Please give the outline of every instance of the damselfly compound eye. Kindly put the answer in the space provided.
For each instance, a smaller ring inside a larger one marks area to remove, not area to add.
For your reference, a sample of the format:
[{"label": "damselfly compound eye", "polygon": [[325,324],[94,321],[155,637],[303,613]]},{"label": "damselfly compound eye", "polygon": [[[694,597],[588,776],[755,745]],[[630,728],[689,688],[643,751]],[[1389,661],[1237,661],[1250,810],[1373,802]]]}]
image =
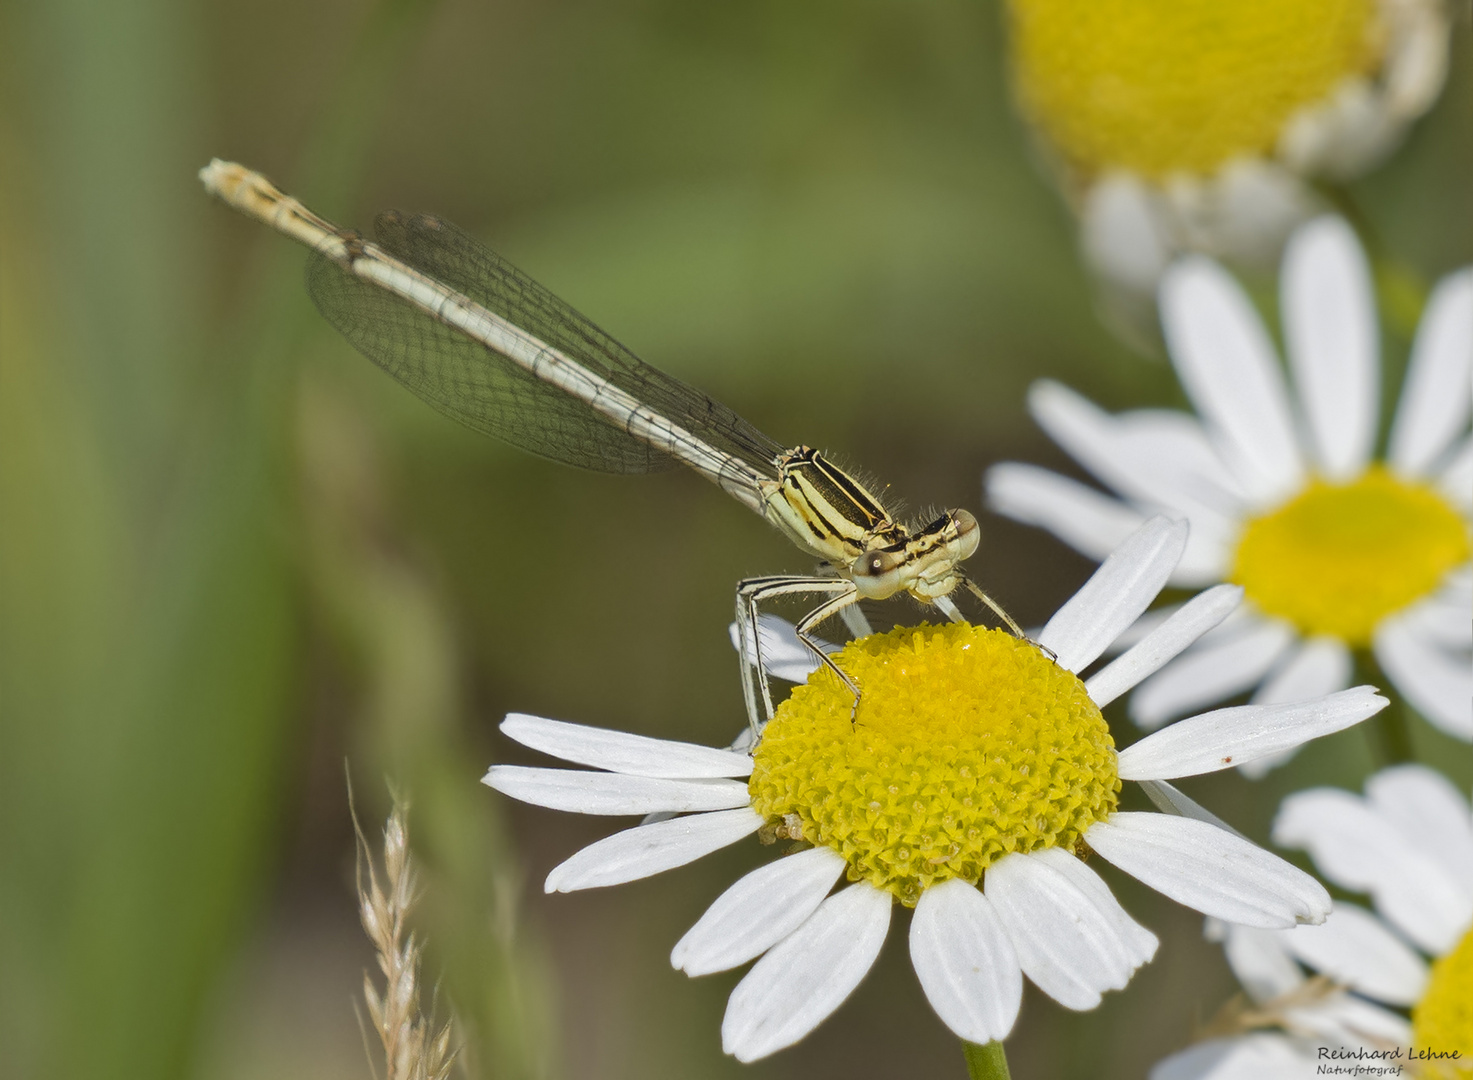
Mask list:
[{"label": "damselfly compound eye", "polygon": [[980,542],[980,527],[975,517],[967,511],[958,509],[949,513],[956,532],[956,541],[959,559],[965,559],[975,552]]},{"label": "damselfly compound eye", "polygon": [[853,563],[852,572],[856,577],[879,577],[892,572],[904,562],[904,557],[901,553],[887,552],[871,552],[861,557]]}]

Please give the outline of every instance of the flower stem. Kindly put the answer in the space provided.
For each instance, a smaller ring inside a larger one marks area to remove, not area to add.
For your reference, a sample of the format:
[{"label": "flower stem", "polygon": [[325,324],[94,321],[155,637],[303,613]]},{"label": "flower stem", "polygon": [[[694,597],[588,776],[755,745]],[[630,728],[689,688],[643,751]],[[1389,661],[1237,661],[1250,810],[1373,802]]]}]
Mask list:
[{"label": "flower stem", "polygon": [[964,1055],[968,1068],[968,1074],[971,1080],[1010,1080],[1010,1074],[1002,1041],[994,1041],[983,1045],[963,1042]]},{"label": "flower stem", "polygon": [[1414,759],[1404,705],[1394,698],[1392,704],[1383,710],[1376,718],[1376,726],[1383,759],[1386,765],[1404,764]]},{"label": "flower stem", "polygon": [[1388,681],[1373,655],[1368,651],[1356,657],[1366,677],[1365,681],[1375,686],[1390,699],[1390,704],[1377,715],[1372,722],[1365,725],[1368,736],[1374,730],[1373,752],[1380,758],[1381,767],[1411,762],[1415,758],[1407,715],[1407,706],[1400,696],[1388,687]]}]

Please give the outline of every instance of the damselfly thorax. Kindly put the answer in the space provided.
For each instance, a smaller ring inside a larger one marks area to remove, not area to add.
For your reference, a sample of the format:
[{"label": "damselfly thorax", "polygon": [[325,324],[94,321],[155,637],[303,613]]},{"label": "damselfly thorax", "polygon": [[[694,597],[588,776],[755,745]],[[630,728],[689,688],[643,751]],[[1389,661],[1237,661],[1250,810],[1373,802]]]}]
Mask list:
[{"label": "damselfly thorax", "polygon": [[949,512],[915,533],[899,522],[857,481],[810,447],[799,447],[779,455],[775,463],[778,479],[760,484],[767,493],[763,515],[797,544],[827,563],[838,575],[853,581],[861,599],[883,599],[903,590],[926,602],[957,587],[956,564],[976,552],[980,531],[973,515],[961,510]]},{"label": "damselfly thorax", "polygon": [[322,314],[360,351],[435,408],[466,425],[548,458],[603,472],[646,472],[680,463],[696,470],[763,517],[821,563],[821,573],[748,579],[738,586],[736,612],[745,701],[753,735],[774,711],[758,628],[759,605],[783,595],[825,596],[797,625],[798,638],[858,696],[860,689],[820,648],[812,631],[827,618],[843,614],[851,627],[863,627],[856,602],[907,594],[958,621],[963,617],[949,597],[959,586],[977,596],[1019,637],[1020,629],[958,566],[978,548],[979,526],[966,510],[952,510],[915,529],[897,521],[863,485],[810,447],[784,448],[715,400],[644,363],[590,321],[467,234],[436,217],[381,213],[373,242],[324,220],[247,168],[216,160],[199,172],[207,191],[313,249],[308,268],[308,289]]}]

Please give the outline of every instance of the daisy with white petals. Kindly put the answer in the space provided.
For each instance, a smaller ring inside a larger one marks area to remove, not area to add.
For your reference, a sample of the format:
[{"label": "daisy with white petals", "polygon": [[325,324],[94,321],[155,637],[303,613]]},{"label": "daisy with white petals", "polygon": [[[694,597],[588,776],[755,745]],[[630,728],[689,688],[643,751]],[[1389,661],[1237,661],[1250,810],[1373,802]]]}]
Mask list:
[{"label": "daisy with white petals", "polygon": [[[1386,703],[1367,686],[1301,705],[1230,708],[1185,721],[1117,753],[1099,709],[1221,620],[1238,599],[1233,586],[1210,590],[1086,681],[1079,677],[1154,599],[1186,547],[1187,525],[1158,517],[1134,532],[1044,628],[1037,644],[964,624],[899,629],[853,642],[834,657],[863,690],[858,705],[831,672],[820,670],[783,702],[751,754],[647,738],[519,715],[508,716],[502,730],[524,745],[601,772],[494,765],[484,782],[515,798],[556,809],[606,815],[683,815],[627,828],[578,852],[548,874],[549,893],[618,884],[677,867],[753,834],[812,845],[751,872],[722,895],[674,947],[672,964],[694,976],[757,962],[732,992],[722,1027],[723,1047],[744,1062],[761,1058],[802,1039],[846,999],[875,961],[897,902],[913,909],[909,948],[922,987],[939,1016],[961,1039],[984,1044],[1009,1034],[1019,1007],[1023,975],[1070,1009],[1090,1009],[1154,955],[1158,940],[1120,908],[1102,878],[1080,858],[1087,849],[1186,906],[1245,925],[1274,929],[1323,920],[1330,899],[1314,879],[1216,823],[1164,782],[1282,750],[1363,720]],[[1117,810],[1121,780],[1146,782],[1156,798],[1197,817]]]},{"label": "daisy with white petals", "polygon": [[1009,0],[1010,52],[1016,96],[1080,216],[1083,254],[1117,300],[1149,300],[1173,256],[1189,251],[1259,262],[1271,260],[1294,225],[1316,212],[1321,202],[1306,179],[1346,180],[1368,170],[1395,147],[1410,123],[1434,103],[1443,84],[1449,51],[1450,8],[1440,0],[1095,0],[1085,5]]},{"label": "daisy with white petals", "polygon": [[1050,435],[1120,499],[1046,470],[1019,464],[997,465],[986,478],[990,503],[1002,514],[1045,527],[1086,555],[1101,558],[1148,515],[1159,513],[1192,521],[1191,541],[1171,583],[1185,588],[1232,581],[1246,589],[1243,610],[1135,691],[1130,715],[1146,729],[1249,689],[1258,703],[1290,701],[1334,692],[1349,683],[1353,650],[1370,649],[1397,690],[1433,724],[1465,740],[1473,740],[1473,571],[1469,526],[1473,516],[1473,438],[1468,433],[1473,372],[1473,268],[1452,274],[1436,286],[1418,331],[1383,457],[1377,454],[1380,386],[1379,337],[1367,264],[1349,228],[1339,219],[1321,217],[1296,233],[1286,253],[1281,285],[1281,307],[1294,394],[1290,392],[1269,335],[1240,286],[1215,263],[1196,257],[1175,265],[1161,287],[1161,313],[1173,364],[1198,416],[1148,409],[1112,417],[1062,385],[1043,381],[1030,390],[1030,410]]},{"label": "daisy with white petals", "polygon": [[[1151,1080],[1283,1080],[1313,1076],[1325,1061],[1401,1067],[1424,1080],[1473,1076],[1473,819],[1468,802],[1442,775],[1421,765],[1386,768],[1368,779],[1364,798],[1343,790],[1322,788],[1294,794],[1284,802],[1273,830],[1276,843],[1307,850],[1323,876],[1348,890],[1369,896],[1374,912],[1341,900],[1323,925],[1289,930],[1250,929],[1209,920],[1208,934],[1220,942],[1252,1005],[1227,1012],[1220,1026],[1239,1029],[1239,1034],[1219,1034],[1163,1061],[1151,1074]],[[1417,950],[1434,958],[1431,968]]]}]

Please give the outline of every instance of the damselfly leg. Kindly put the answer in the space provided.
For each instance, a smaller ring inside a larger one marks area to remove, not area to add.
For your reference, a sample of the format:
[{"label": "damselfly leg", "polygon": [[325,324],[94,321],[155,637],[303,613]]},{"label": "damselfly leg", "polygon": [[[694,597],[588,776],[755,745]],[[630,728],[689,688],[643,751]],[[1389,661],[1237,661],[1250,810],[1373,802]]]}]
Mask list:
[{"label": "damselfly leg", "polygon": [[[739,584],[736,609],[737,636],[745,704],[754,741],[764,723],[772,718],[775,711],[767,666],[762,655],[760,608],[763,603],[785,596],[828,595],[828,599],[801,618],[794,626],[795,636],[820,664],[830,669],[852,694],[856,710],[862,690],[821,645],[814,632],[823,623],[836,615],[841,617],[856,639],[874,632],[859,606],[860,590],[850,578],[786,575],[745,580]],[[968,578],[958,575],[962,584],[996,615],[1018,639],[1030,640],[1019,625],[984,591]],[[969,621],[945,592],[931,598],[928,602],[952,622]]]},{"label": "damselfly leg", "polygon": [[736,616],[744,698],[750,726],[755,734],[774,714],[769,675],[761,653],[759,606],[764,602],[783,596],[828,594],[831,598],[804,618],[795,628],[798,639],[820,663],[828,667],[857,696],[858,688],[851,678],[839,668],[810,632],[822,620],[853,604],[857,598],[857,590],[852,582],[842,578],[820,578],[809,576],[774,576],[744,580],[737,589]]}]

